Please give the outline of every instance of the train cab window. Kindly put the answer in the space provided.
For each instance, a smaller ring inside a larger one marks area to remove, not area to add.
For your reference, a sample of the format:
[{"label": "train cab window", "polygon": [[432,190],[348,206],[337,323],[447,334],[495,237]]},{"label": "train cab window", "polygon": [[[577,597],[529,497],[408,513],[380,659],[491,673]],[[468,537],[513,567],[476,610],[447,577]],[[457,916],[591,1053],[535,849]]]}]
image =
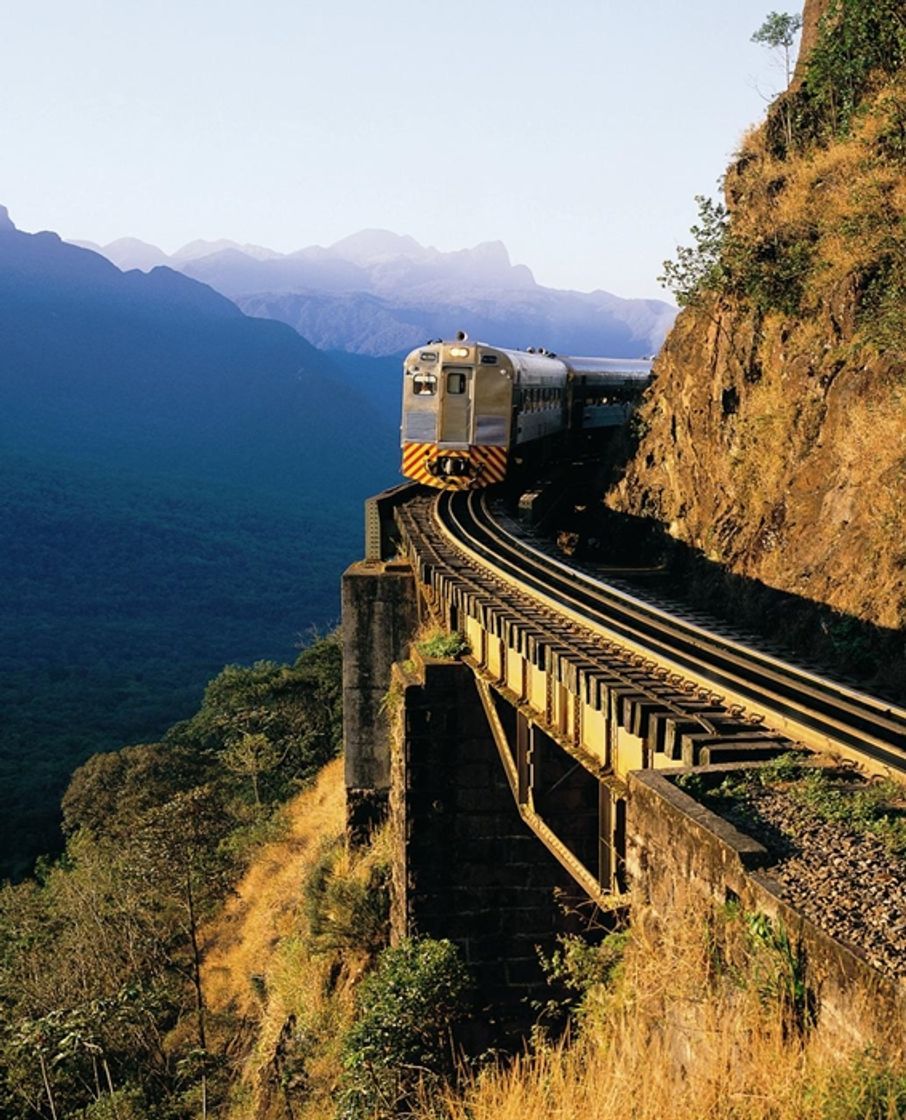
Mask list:
[{"label": "train cab window", "polygon": [[454,371],[447,374],[447,378],[446,389],[448,394],[457,395],[465,393],[466,389],[466,374],[458,371]]},{"label": "train cab window", "polygon": [[420,372],[413,375],[412,390],[414,395],[424,396],[436,394],[437,388],[437,377],[433,374]]},{"label": "train cab window", "polygon": [[480,361],[482,365],[496,365],[498,362],[498,356],[495,354],[482,354]]}]

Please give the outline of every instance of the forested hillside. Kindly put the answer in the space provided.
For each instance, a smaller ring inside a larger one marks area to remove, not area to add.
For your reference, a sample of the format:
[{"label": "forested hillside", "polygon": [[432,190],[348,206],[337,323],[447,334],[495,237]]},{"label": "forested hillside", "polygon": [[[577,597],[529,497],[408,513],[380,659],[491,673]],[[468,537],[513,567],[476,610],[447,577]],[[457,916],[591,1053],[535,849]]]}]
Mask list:
[{"label": "forested hillside", "polygon": [[352,387],[346,375],[287,326],[250,319],[214,291],[166,268],[124,274],[97,254],[65,244],[52,233],[32,235],[17,231],[3,211],[0,223],[0,579],[0,652],[4,717],[0,741],[1,873],[22,873],[37,855],[55,845],[59,798],[74,767],[94,752],[154,738],[198,703],[205,682],[227,661],[291,656],[300,635],[338,618],[338,574],[361,550],[361,500],[397,477],[395,426]]},{"label": "forested hillside", "polygon": [[309,783],[319,768],[338,751],[340,736],[340,649],[333,637],[308,647],[291,666],[262,661],[251,668],[228,667],[208,686],[202,706],[191,719],[172,726],[161,741],[92,757],[74,776],[63,803],[68,850],[58,866],[45,865],[36,880],[0,889],[0,1114],[7,1118],[74,1117],[95,1120],[152,1120],[213,1114],[235,1077],[231,1050],[244,1035],[243,1017],[210,1002],[208,989],[217,985],[201,964],[211,920],[221,909],[254,849],[285,834],[288,823],[281,806]]}]

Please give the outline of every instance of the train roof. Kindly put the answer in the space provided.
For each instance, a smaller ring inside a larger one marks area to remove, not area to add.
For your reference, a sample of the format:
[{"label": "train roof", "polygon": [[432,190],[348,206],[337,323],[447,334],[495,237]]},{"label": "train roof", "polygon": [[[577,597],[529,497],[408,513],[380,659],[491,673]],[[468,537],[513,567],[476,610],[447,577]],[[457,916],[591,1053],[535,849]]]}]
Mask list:
[{"label": "train roof", "polygon": [[652,359],[632,359],[622,358],[561,356],[561,359],[571,372],[579,374],[615,374],[630,377],[650,377],[652,368]]},{"label": "train roof", "polygon": [[594,356],[570,356],[555,354],[542,348],[522,350],[496,346],[477,340],[463,339],[452,340],[433,340],[422,347],[412,351],[410,357],[433,346],[450,347],[461,346],[478,347],[485,351],[495,351],[506,356],[517,370],[541,376],[558,368],[577,375],[640,381],[649,379],[652,371],[652,359],[621,358]]},{"label": "train roof", "polygon": [[527,351],[499,348],[519,367],[523,368],[540,365],[558,363],[572,373],[578,375],[591,375],[615,377],[628,380],[646,380],[650,378],[653,364],[651,359],[616,358],[592,356],[571,356],[555,354],[543,350]]}]

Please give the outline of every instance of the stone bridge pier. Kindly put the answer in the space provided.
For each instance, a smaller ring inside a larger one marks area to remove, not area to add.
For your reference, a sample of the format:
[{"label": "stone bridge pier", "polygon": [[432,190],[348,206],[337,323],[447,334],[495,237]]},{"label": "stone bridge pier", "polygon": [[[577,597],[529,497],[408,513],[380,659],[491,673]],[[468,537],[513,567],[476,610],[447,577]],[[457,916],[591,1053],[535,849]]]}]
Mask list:
[{"label": "stone bridge pier", "polygon": [[[565,869],[522,820],[471,667],[461,662],[425,658],[411,645],[419,626],[419,604],[412,570],[405,563],[368,561],[353,565],[343,578],[344,700],[348,831],[352,842],[361,842],[370,830],[389,816],[394,848],[391,913],[392,940],[415,936],[452,939],[459,947],[486,1005],[490,1035],[499,1038],[524,1029],[537,1015],[531,1003],[551,995],[538,955],[552,953],[558,934],[587,929],[595,909]],[[597,817],[576,813],[575,822],[588,822],[581,843],[590,848],[596,844]],[[551,772],[551,784],[569,784]]]}]

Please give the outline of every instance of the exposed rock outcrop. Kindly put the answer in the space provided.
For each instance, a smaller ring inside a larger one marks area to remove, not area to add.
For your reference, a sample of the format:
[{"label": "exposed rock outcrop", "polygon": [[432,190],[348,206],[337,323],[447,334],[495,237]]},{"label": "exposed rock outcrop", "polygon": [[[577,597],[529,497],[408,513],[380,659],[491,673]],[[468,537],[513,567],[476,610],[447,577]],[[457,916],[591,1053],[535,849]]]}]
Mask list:
[{"label": "exposed rock outcrop", "polygon": [[[767,123],[748,137],[726,178],[729,218],[718,267],[678,319],[656,362],[656,380],[639,417],[644,435],[623,479],[608,496],[609,506],[661,521],[673,536],[731,571],[888,629],[906,627],[906,85],[902,64],[902,29],[894,28],[886,71],[871,64],[848,122],[816,116],[827,80],[800,63],[796,86],[770,111]],[[806,44],[814,49],[826,1],[805,4]],[[859,18],[874,20],[883,6]],[[860,0],[843,9],[859,13]]]}]

